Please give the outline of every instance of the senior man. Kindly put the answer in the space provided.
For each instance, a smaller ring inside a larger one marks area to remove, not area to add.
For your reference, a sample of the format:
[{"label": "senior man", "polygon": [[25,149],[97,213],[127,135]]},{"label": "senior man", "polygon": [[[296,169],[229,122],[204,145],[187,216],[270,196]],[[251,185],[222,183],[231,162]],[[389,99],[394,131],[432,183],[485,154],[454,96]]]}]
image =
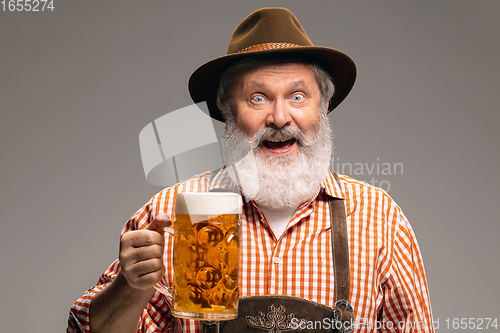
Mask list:
[{"label": "senior man", "polygon": [[[332,135],[326,115],[343,101],[353,86],[356,73],[354,62],[346,54],[331,48],[314,46],[293,14],[284,8],[264,8],[249,15],[237,28],[231,38],[227,54],[203,65],[192,74],[188,85],[194,102],[206,101],[212,118],[226,122],[225,168],[198,175],[158,193],[127,222],[122,232],[119,259],[109,266],[96,285],[74,304],[70,312],[67,331],[104,332],[201,332],[207,328],[201,321],[180,319],[171,316],[171,302],[173,237],[164,230],[171,222],[177,192],[207,192],[215,189],[238,190],[243,196],[243,213],[241,227],[240,296],[267,295],[283,295],[332,308],[336,306],[336,293],[344,295],[343,311],[352,307],[352,325],[348,328],[358,332],[378,331],[433,332],[432,317],[422,259],[414,234],[402,211],[384,191],[346,176],[336,174],[329,170],[332,153]],[[331,245],[337,234],[331,223],[336,212],[330,202],[343,202],[340,215],[344,216],[346,253],[346,267],[335,267],[343,259],[334,255],[336,246]],[[289,325],[285,327],[252,325],[253,330],[273,332],[307,328]],[[254,156],[255,164],[242,163],[249,152]],[[317,327],[310,331],[322,331]]]}]

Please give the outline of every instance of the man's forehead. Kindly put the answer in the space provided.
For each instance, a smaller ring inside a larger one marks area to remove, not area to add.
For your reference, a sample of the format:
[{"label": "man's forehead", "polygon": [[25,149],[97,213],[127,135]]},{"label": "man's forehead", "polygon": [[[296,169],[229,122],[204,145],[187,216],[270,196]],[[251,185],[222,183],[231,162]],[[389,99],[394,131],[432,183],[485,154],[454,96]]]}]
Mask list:
[{"label": "man's forehead", "polygon": [[[253,79],[254,80],[247,81],[249,80],[243,80],[242,83],[242,88],[245,89],[251,89],[255,88],[260,89],[268,88],[271,84],[265,81],[261,81]],[[287,87],[294,89],[299,88],[304,88],[309,86],[305,81],[300,78],[296,78],[296,79],[288,81],[287,83]]]},{"label": "man's forehead", "polygon": [[256,61],[254,65],[239,73],[241,77],[247,75],[254,73],[268,73],[279,72],[287,69],[294,70],[304,70],[309,72],[313,74],[311,67],[311,65],[303,60],[295,59],[291,59],[289,60],[284,60],[270,63],[267,61],[257,62]]},{"label": "man's forehead", "polygon": [[239,74],[237,82],[239,82],[241,88],[266,88],[271,82],[266,81],[266,78],[273,78],[274,81],[286,82],[287,85],[293,88],[304,87],[309,86],[311,82],[306,82],[309,81],[316,82],[313,70],[306,64],[302,62],[288,62],[282,63],[268,65],[251,69]]}]

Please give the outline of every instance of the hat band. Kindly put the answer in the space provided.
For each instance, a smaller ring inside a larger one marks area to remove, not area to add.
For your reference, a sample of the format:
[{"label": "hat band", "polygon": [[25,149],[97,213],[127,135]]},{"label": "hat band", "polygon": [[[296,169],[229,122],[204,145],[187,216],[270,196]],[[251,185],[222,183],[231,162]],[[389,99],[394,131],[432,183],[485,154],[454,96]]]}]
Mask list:
[{"label": "hat band", "polygon": [[277,43],[271,42],[273,43],[264,43],[250,46],[239,51],[238,53],[246,52],[257,51],[272,49],[284,48],[293,47],[299,47],[301,46],[297,44],[287,43]]}]

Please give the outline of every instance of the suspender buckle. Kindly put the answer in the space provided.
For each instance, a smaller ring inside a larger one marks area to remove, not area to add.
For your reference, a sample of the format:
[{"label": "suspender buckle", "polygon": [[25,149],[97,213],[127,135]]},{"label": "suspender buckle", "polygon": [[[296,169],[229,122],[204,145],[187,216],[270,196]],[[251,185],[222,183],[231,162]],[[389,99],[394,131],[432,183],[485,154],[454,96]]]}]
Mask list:
[{"label": "suspender buckle", "polygon": [[354,319],[353,312],[353,307],[349,304],[347,300],[339,300],[335,302],[334,308],[333,319],[334,327],[341,333],[351,333],[353,330],[354,324],[353,317]]}]

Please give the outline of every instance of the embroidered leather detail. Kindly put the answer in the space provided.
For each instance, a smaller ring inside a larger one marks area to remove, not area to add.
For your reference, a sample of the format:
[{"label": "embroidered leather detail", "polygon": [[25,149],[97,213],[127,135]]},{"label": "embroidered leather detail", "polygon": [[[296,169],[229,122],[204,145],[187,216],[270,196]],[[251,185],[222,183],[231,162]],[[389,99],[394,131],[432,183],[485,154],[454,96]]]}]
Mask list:
[{"label": "embroidered leather detail", "polygon": [[296,319],[294,313],[286,314],[286,309],[282,304],[277,308],[273,305],[268,306],[268,313],[259,312],[257,316],[252,316],[248,315],[246,318],[246,322],[248,326],[264,330],[270,333],[278,333],[290,331],[301,331],[305,327],[306,319]]}]

